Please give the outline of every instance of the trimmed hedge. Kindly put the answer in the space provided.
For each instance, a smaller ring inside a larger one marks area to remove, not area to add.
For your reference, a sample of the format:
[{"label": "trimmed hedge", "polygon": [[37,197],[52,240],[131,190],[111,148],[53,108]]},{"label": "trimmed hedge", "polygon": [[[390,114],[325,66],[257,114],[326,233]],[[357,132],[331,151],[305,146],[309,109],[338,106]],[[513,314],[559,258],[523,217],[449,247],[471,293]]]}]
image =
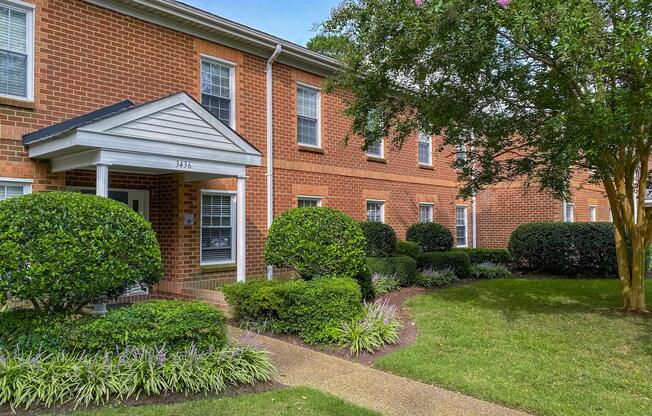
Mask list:
[{"label": "trimmed hedge", "polygon": [[336,339],[337,332],[343,322],[347,322],[360,317],[363,311],[360,287],[354,280],[347,278],[320,278],[307,281],[301,280],[279,281],[257,281],[225,285],[222,290],[236,320],[243,324],[254,324],[263,325],[275,332],[296,334],[309,343],[329,342]]},{"label": "trimmed hedge", "polygon": [[402,286],[409,286],[413,284],[416,274],[417,264],[415,260],[408,256],[396,256],[392,257],[367,257],[367,267],[372,274],[396,275]]},{"label": "trimmed hedge", "polygon": [[511,256],[508,249],[486,248],[456,248],[455,250],[463,251],[469,255],[472,264],[489,263],[508,265],[512,262]]},{"label": "trimmed hedge", "polygon": [[434,223],[416,223],[409,227],[406,234],[406,240],[418,243],[424,252],[447,251],[451,250],[453,246],[453,236],[449,229],[440,224]]},{"label": "trimmed hedge", "polygon": [[161,280],[163,268],[159,245],[151,224],[124,204],[107,198],[72,192],[43,192],[0,201],[0,295],[31,302],[41,315],[74,313],[90,302],[115,298],[135,285],[150,286]]},{"label": "trimmed hedge", "polygon": [[435,252],[425,253],[419,256],[418,263],[419,268],[431,268],[435,270],[451,268],[455,272],[458,277],[465,278],[469,276],[470,266],[471,264],[469,255],[462,251],[456,251],[440,252]]},{"label": "trimmed hedge", "polygon": [[522,270],[542,272],[571,276],[596,277],[616,277],[618,273],[614,233],[612,223],[600,223],[596,222],[584,223],[539,222],[523,224],[516,228],[511,235],[508,247],[517,269]]},{"label": "trimmed hedge", "polygon": [[288,267],[293,269],[304,279],[310,279],[321,276],[335,276],[355,278],[365,267],[365,247],[366,243],[363,231],[358,223],[342,213],[331,208],[319,207],[304,207],[289,210],[275,219],[271,225],[265,245],[264,254],[265,260],[268,264],[283,268]]},{"label": "trimmed hedge", "polygon": [[0,314],[0,350],[18,350],[29,353],[62,351],[95,353],[106,351],[112,352],[130,346],[150,348],[164,346],[169,351],[181,351],[194,345],[200,349],[219,348],[227,344],[225,313],[215,307],[199,301],[179,301],[157,300],[111,310],[104,316],[90,316],[80,319],[57,317],[45,319],[37,315],[34,310],[11,310]]},{"label": "trimmed hedge", "polygon": [[393,228],[386,224],[379,222],[366,221],[360,224],[365,236],[367,242],[366,247],[366,255],[372,257],[383,257],[392,255],[395,252],[397,244],[397,239],[396,234]]},{"label": "trimmed hedge", "polygon": [[406,241],[398,240],[396,248],[396,255],[403,256],[409,256],[415,260],[417,260],[419,255],[422,254],[422,250],[419,244],[415,242],[410,241]]}]

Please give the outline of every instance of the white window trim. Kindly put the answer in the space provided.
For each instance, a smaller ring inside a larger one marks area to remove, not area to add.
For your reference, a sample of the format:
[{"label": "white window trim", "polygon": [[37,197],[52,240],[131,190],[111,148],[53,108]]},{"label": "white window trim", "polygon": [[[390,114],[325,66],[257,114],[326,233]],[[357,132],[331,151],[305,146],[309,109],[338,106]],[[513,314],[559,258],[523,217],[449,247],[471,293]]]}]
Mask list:
[{"label": "white window trim", "polygon": [[419,205],[418,217],[418,221],[421,222],[421,212],[420,210],[422,206],[427,206],[431,208],[431,212],[432,216],[428,222],[434,222],[434,203],[428,202],[421,202],[417,205]]},{"label": "white window trim", "polygon": [[[433,142],[432,137],[422,133],[419,133],[419,135],[417,143],[417,157],[419,165],[431,167],[433,164],[433,156],[432,158],[433,150]],[[429,140],[429,145],[428,162],[426,163],[420,161],[419,154],[419,143],[421,142],[420,138],[423,136],[428,138]]]},{"label": "white window trim", "polygon": [[[564,222],[568,222],[572,223],[575,222],[574,215],[574,203],[564,201],[562,204],[562,221]],[[571,206],[573,207],[572,212],[572,217],[569,222],[567,216],[567,206]]]},{"label": "white window trim", "polygon": [[369,202],[378,203],[382,204],[379,206],[381,207],[380,211],[381,217],[381,223],[385,223],[385,206],[386,202],[385,200],[373,199],[367,199],[365,202],[365,216],[368,222],[368,210],[367,206]]},{"label": "white window trim", "polygon": [[229,67],[230,71],[229,78],[231,94],[230,119],[230,128],[236,131],[236,93],[235,72],[238,65],[234,62],[230,61],[217,57],[205,54],[200,54],[200,77],[199,81],[200,95],[200,103],[201,101],[201,82],[202,84],[201,71],[202,71],[201,64],[204,60],[211,61],[217,64]]},{"label": "white window trim", "polygon": [[[455,238],[456,247],[461,248],[467,248],[468,246],[468,239],[469,241],[468,234],[468,206],[466,205],[455,205],[455,225],[456,229]],[[461,245],[457,243],[457,209],[459,208],[464,208],[464,213],[465,213],[464,217],[465,239],[465,244]]]},{"label": "white window trim", "polygon": [[589,205],[589,221],[592,222],[596,222],[597,220],[597,206],[595,205]]},{"label": "white window trim", "polygon": [[32,186],[33,180],[31,179],[20,178],[4,177],[0,177],[0,186],[23,186],[23,195],[32,194]]},{"label": "white window trim", "polygon": [[34,102],[34,71],[35,27],[35,5],[18,0],[0,0],[0,4],[6,7],[14,9],[23,12],[27,13],[26,32],[27,39],[26,42],[27,64],[27,97],[8,94],[0,94],[0,96],[16,100]]},{"label": "white window trim", "polygon": [[317,94],[316,104],[317,128],[316,126],[317,134],[317,144],[315,145],[307,144],[298,142],[298,106],[297,99],[295,99],[295,111],[296,117],[295,121],[297,126],[297,131],[295,135],[296,139],[297,145],[305,147],[309,147],[317,149],[322,149],[321,130],[321,99],[322,91],[319,87],[312,85],[300,82],[296,82],[295,94],[298,88],[303,88],[315,91]]},{"label": "white window trim", "polygon": [[[203,189],[200,192],[199,215],[200,219],[199,252],[200,266],[207,266],[229,264],[236,264],[236,255],[237,209],[236,192],[234,191]],[[222,195],[231,197],[232,222],[231,227],[231,236],[232,242],[231,255],[231,259],[219,261],[214,261],[206,262],[202,261],[202,247],[203,225],[202,205],[203,195]]]},{"label": "white window trim", "polygon": [[323,197],[319,196],[311,195],[298,195],[297,198],[297,206],[300,199],[312,200],[316,200],[317,201],[317,205],[318,207],[322,207],[323,201]]}]

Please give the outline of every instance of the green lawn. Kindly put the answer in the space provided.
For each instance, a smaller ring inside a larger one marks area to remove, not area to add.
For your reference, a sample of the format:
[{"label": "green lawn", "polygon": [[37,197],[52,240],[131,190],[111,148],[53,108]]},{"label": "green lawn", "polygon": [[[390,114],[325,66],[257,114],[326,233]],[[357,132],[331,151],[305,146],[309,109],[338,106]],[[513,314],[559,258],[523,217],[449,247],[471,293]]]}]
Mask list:
[{"label": "green lawn", "polygon": [[363,409],[334,397],[309,388],[287,388],[263,393],[243,395],[225,398],[190,401],[168,405],[154,405],[148,406],[108,408],[92,411],[74,413],[74,416],[195,416],[215,416],[219,415],[238,416],[311,416],[334,415],[369,416],[379,416],[378,413]]},{"label": "green lawn", "polygon": [[[652,415],[652,319],[626,315],[616,310],[620,306],[619,283],[614,280],[509,279],[483,282],[434,292],[408,300],[419,333],[416,344],[381,358],[377,363],[377,367],[402,375],[466,393],[481,398],[544,415]],[[652,302],[652,281],[648,281],[647,299]]]}]

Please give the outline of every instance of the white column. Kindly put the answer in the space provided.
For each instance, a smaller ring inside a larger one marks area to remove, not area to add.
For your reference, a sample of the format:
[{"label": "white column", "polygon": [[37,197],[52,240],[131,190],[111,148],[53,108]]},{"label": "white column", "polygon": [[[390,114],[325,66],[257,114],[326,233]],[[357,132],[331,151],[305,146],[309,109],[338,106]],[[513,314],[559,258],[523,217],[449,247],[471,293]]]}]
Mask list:
[{"label": "white column", "polygon": [[236,205],[237,209],[236,220],[237,224],[236,231],[236,256],[237,260],[236,271],[237,282],[245,282],[246,278],[246,183],[247,177],[242,176],[237,178],[237,186]]},{"label": "white column", "polygon": [[96,163],[96,196],[108,197],[109,179],[109,165],[102,163]]}]

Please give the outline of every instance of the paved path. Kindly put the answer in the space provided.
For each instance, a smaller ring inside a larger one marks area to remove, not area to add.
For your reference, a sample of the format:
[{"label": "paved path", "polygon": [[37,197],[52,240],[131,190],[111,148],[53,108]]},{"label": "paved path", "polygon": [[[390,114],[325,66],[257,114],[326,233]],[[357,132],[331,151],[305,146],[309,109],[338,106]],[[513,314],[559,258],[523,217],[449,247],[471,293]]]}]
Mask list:
[{"label": "paved path", "polygon": [[[326,392],[363,407],[378,411],[387,416],[435,415],[440,416],[526,416],[526,414],[494,404],[395,375],[322,353],[264,336],[258,336],[257,343],[272,354],[272,359],[279,373],[279,383],[291,386],[307,386]],[[229,331],[233,338],[245,337],[245,332],[230,326]]]}]

